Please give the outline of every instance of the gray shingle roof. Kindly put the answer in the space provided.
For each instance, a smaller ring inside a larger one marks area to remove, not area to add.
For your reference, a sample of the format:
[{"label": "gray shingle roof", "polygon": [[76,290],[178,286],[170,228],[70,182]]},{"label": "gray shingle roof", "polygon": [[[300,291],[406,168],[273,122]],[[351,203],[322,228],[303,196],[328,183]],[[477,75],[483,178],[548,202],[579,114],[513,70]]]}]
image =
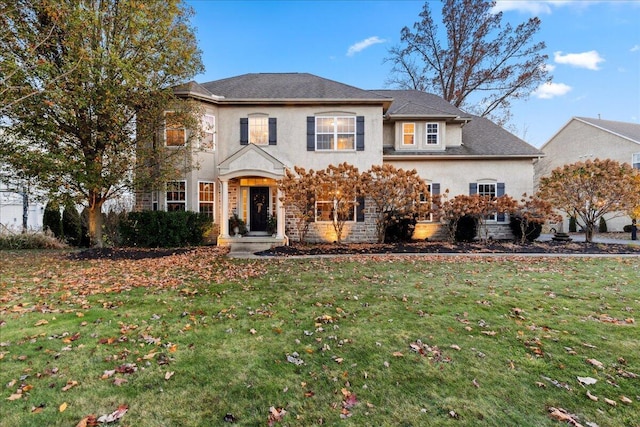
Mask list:
[{"label": "gray shingle roof", "polygon": [[640,144],[640,124],[634,123],[616,121],[597,119],[582,117],[575,117],[575,119],[600,128],[604,130],[618,135]]},{"label": "gray shingle roof", "polygon": [[466,118],[471,116],[454,106],[441,97],[436,95],[416,90],[374,90],[373,92],[386,97],[393,98],[393,102],[386,115],[390,117],[398,116],[402,117],[413,116],[438,117],[457,117]]},{"label": "gray shingle roof", "polygon": [[201,86],[214,95],[224,96],[226,100],[283,100],[309,99],[317,100],[375,100],[381,103],[391,101],[385,97],[372,92],[306,73],[251,73],[201,84]]},{"label": "gray shingle roof", "polygon": [[446,147],[444,151],[398,151],[391,147],[384,147],[384,155],[389,155],[431,157],[451,156],[470,157],[529,157],[533,158],[543,156],[542,152],[506,130],[487,119],[477,116],[469,116],[471,120],[462,127],[462,137],[463,145],[459,146]]}]

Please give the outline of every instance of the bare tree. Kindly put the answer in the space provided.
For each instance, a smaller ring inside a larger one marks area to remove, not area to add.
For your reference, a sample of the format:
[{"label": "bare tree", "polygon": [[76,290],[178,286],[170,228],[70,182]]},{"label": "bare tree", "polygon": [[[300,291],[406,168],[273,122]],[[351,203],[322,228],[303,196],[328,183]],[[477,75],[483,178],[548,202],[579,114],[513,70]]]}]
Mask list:
[{"label": "bare tree", "polygon": [[[428,0],[424,5],[419,21],[414,24],[412,29],[405,27],[401,30],[401,44],[390,49],[387,61],[393,64],[391,75],[386,82],[390,86],[432,92],[439,95],[456,106],[484,117],[489,117],[503,125],[509,119],[510,103],[513,99],[525,98],[541,84],[549,80],[548,72],[544,66],[547,56],[541,53],[545,47],[545,42],[535,42],[533,38],[540,28],[541,21],[537,17],[531,18],[514,28],[508,23],[502,24],[502,13],[492,13],[495,2],[483,0],[444,0],[442,11],[442,26],[437,25],[433,19]],[[444,41],[441,34],[446,34]]]}]

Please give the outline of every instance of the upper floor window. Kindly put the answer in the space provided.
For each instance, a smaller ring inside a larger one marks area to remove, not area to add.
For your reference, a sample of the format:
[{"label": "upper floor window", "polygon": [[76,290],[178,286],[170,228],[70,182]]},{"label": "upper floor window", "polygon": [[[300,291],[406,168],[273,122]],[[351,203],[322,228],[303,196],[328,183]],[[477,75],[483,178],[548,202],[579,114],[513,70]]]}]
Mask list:
[{"label": "upper floor window", "polygon": [[248,123],[249,125],[249,142],[258,145],[267,145],[269,142],[269,134],[268,117],[264,116],[258,116],[256,117],[249,117]]},{"label": "upper floor window", "polygon": [[210,182],[200,181],[199,184],[198,199],[199,197],[199,212],[209,217],[213,222],[214,218],[214,206],[215,186],[215,182]]},{"label": "upper floor window", "polygon": [[170,181],[166,183],[166,211],[186,211],[186,181]]},{"label": "upper floor window", "polygon": [[633,168],[640,169],[640,153],[634,153],[632,156],[632,164]]},{"label": "upper floor window", "polygon": [[403,123],[402,127],[403,133],[403,140],[402,144],[405,145],[415,145],[415,123]]},{"label": "upper floor window", "polygon": [[204,150],[215,150],[215,116],[211,115],[204,115],[202,118],[202,138],[200,142],[200,148]]},{"label": "upper floor window", "polygon": [[186,142],[186,130],[182,122],[179,118],[177,113],[171,112],[165,112],[165,146],[184,146]]},{"label": "upper floor window", "polygon": [[316,117],[316,150],[330,150],[334,151],[351,150],[355,150],[356,130],[356,117]]},{"label": "upper floor window", "polygon": [[426,144],[431,145],[435,145],[439,144],[439,127],[438,123],[427,123],[426,126]]},{"label": "upper floor window", "polygon": [[240,145],[247,145],[250,143],[258,145],[277,145],[277,119],[274,117],[269,117],[265,114],[254,114],[249,117],[244,117],[240,118]]}]

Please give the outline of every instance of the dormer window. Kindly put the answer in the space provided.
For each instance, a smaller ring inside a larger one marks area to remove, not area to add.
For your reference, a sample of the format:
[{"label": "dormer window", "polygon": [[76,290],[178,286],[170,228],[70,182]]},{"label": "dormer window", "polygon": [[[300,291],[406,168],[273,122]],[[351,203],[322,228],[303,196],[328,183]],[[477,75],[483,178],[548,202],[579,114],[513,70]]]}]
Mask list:
[{"label": "dormer window", "polygon": [[403,138],[402,142],[403,146],[411,146],[415,145],[415,123],[403,123]]},{"label": "dormer window", "polygon": [[439,143],[439,127],[438,123],[427,123],[426,126],[426,144],[429,145],[438,145]]}]

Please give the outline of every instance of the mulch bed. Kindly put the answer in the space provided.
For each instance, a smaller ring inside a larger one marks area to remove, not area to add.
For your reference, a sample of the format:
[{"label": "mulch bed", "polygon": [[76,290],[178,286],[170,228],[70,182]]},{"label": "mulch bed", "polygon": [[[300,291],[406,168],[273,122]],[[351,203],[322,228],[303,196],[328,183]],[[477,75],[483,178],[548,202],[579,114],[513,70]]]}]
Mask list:
[{"label": "mulch bed", "polygon": [[173,255],[177,255],[191,252],[195,248],[88,248],[69,254],[67,259],[76,260],[91,260],[100,259],[123,260],[137,260],[153,258],[160,258]]},{"label": "mulch bed", "polygon": [[[417,253],[426,254],[433,254],[456,253],[460,254],[481,253],[503,253],[507,254],[520,253],[549,254],[640,254],[640,245],[633,245],[622,243],[606,243],[560,242],[551,241],[521,244],[508,241],[492,241],[485,243],[452,243],[444,241],[416,241],[412,242],[378,244],[374,243],[340,244],[305,244],[293,243],[288,246],[279,246],[255,254],[262,256],[299,256],[373,254],[413,254]],[[196,250],[196,248],[90,248],[73,252],[68,255],[68,259],[75,260],[93,260],[100,259],[123,260],[135,260],[159,258],[175,255],[185,254]],[[224,253],[220,248],[212,247],[211,250],[219,250]]]},{"label": "mulch bed", "polygon": [[256,254],[258,255],[269,256],[335,255],[346,254],[367,254],[416,253],[432,254],[453,253],[467,254],[472,253],[501,253],[570,254],[640,254],[640,245],[631,245],[623,243],[615,244],[572,242],[537,242],[522,244],[506,241],[492,241],[485,243],[453,243],[438,241],[436,242],[419,242],[376,244],[308,244],[304,245],[293,243],[289,246],[279,246]]}]

